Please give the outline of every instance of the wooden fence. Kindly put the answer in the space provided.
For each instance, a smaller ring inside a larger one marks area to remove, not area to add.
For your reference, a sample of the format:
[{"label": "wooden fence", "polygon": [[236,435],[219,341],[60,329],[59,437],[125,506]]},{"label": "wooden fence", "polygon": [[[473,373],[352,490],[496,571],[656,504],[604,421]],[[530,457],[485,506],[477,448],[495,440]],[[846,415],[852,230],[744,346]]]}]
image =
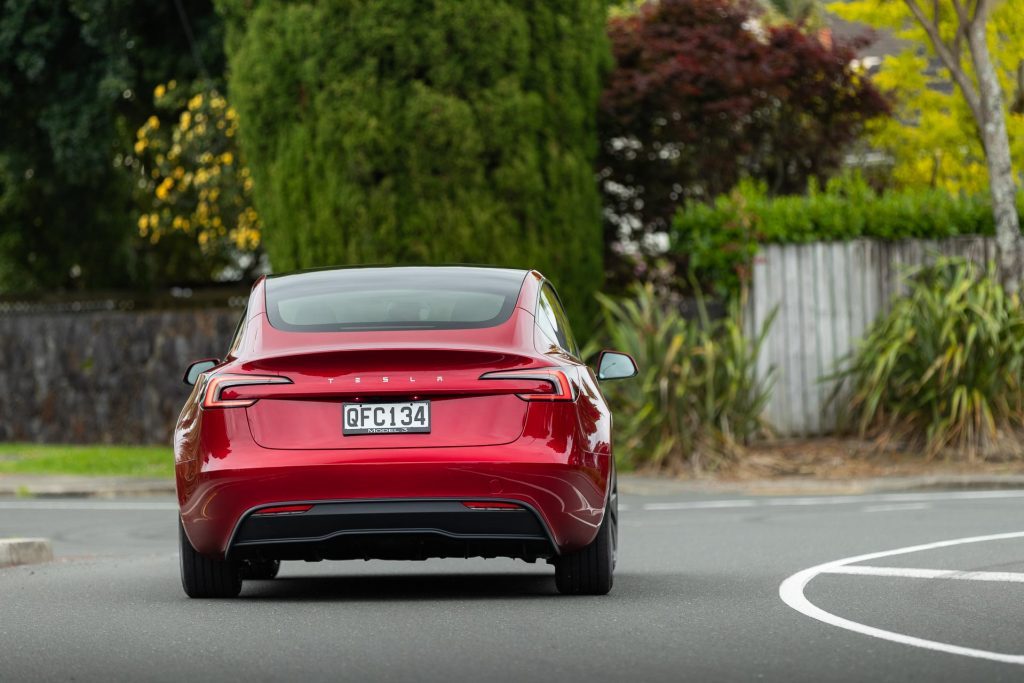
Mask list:
[{"label": "wooden fence", "polygon": [[864,335],[871,323],[889,308],[892,298],[905,287],[901,275],[909,268],[933,260],[936,255],[961,255],[980,263],[995,257],[995,239],[983,237],[962,237],[938,241],[922,240],[887,242],[865,240],[837,243],[814,243],[803,245],[764,245],[754,263],[749,320],[751,331],[759,330],[773,310],[778,310],[759,359],[759,370],[763,377],[774,366],[776,383],[764,416],[778,434],[791,436],[820,434],[832,431],[836,422],[836,402],[827,404],[835,383],[824,380]]}]

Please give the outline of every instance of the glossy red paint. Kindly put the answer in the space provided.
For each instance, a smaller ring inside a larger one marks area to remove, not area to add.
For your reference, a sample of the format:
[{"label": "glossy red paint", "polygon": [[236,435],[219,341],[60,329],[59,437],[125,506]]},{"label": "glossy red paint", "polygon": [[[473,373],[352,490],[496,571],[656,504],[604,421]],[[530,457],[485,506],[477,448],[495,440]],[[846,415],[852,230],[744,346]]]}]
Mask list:
[{"label": "glossy red paint", "polygon": [[[535,316],[542,275],[525,271],[518,299],[510,317],[498,325],[476,329],[303,332],[279,330],[268,322],[265,278],[254,284],[242,324],[225,360],[198,381],[181,414],[174,437],[178,497],[185,534],[199,554],[224,558],[237,526],[253,508],[325,501],[438,500],[519,502],[538,513],[558,554],[577,550],[592,542],[602,521],[612,476],[611,415],[592,370],[538,332]],[[379,400],[431,400],[431,434],[341,435],[341,402]],[[516,371],[520,378],[484,378],[485,373]]]}]

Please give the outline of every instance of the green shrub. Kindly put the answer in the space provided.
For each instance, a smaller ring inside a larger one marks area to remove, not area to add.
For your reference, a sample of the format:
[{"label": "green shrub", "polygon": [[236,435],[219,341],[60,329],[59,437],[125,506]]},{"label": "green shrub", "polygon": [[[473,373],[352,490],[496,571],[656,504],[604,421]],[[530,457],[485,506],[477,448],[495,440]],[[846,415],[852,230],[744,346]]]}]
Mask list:
[{"label": "green shrub", "polygon": [[740,446],[756,435],[762,426],[760,415],[769,396],[771,378],[758,378],[756,363],[770,320],[753,341],[744,336],[739,304],[734,302],[725,319],[709,320],[701,301],[699,321],[690,321],[656,295],[653,285],[635,285],[630,298],[617,300],[598,294],[604,315],[603,333],[610,347],[633,355],[641,371],[634,380],[606,384],[606,391],[615,412],[616,454],[623,468],[648,467],[663,469],[713,469],[738,452]]},{"label": "green shrub", "polygon": [[683,261],[687,272],[693,276],[704,290],[720,295],[729,295],[739,292],[748,275],[749,265],[756,253],[761,237],[755,230],[755,215],[748,208],[749,197],[760,193],[760,188],[752,183],[744,183],[730,194],[719,196],[713,204],[691,203],[675,217],[670,236],[670,250],[677,261]]},{"label": "green shrub", "polygon": [[[804,243],[816,241],[842,241],[864,238],[898,240],[911,238],[938,239],[969,234],[992,235],[995,229],[988,197],[956,197],[941,189],[875,192],[858,173],[830,179],[823,190],[812,184],[807,195],[770,197],[763,185],[747,181],[740,184],[732,193],[718,197],[713,204],[691,203],[681,208],[675,217],[670,235],[670,250],[677,260],[685,262],[702,285],[722,294],[737,292],[759,243]],[[1020,197],[1020,211],[1024,216],[1024,197]]]},{"label": "green shrub", "polygon": [[841,367],[836,396],[851,392],[844,415],[848,425],[854,423],[861,434],[923,447],[930,458],[951,446],[972,458],[1008,446],[1019,450],[1018,432],[1024,421],[1024,387],[1021,382],[1024,357],[1024,313],[1018,296],[1008,296],[996,278],[993,264],[985,271],[961,259],[940,259],[935,265],[915,270],[909,277],[909,294],[896,299],[890,313],[871,328],[867,337]]},{"label": "green shrub", "polygon": [[604,70],[611,65],[605,29],[606,3],[601,0],[527,1],[497,0],[333,0],[299,3],[276,0],[219,0],[228,21],[229,94],[239,113],[241,144],[253,174],[255,205],[264,224],[264,244],[273,268],[278,271],[337,264],[386,263],[475,263],[537,268],[553,279],[569,304],[575,325],[586,327],[603,274],[601,208],[593,167],[597,144],[595,116]]}]

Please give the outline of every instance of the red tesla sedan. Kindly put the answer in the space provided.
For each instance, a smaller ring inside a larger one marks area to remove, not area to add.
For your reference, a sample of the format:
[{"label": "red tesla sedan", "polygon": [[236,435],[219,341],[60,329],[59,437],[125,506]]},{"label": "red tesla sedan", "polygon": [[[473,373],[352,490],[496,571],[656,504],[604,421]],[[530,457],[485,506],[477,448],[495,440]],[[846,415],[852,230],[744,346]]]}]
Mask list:
[{"label": "red tesla sedan", "polygon": [[617,540],[617,491],[611,443],[611,415],[597,381],[634,376],[637,367],[627,354],[602,352],[596,374],[582,362],[557,293],[537,271],[473,267],[376,267],[320,270],[260,279],[254,286],[225,360],[200,360],[189,367],[184,381],[195,386],[178,420],[174,436],[182,584],[189,597],[235,597],[245,579],[273,579],[282,560],[365,559],[423,559],[437,557],[508,557],[554,564],[558,591],[573,594],[606,594],[612,586]]}]

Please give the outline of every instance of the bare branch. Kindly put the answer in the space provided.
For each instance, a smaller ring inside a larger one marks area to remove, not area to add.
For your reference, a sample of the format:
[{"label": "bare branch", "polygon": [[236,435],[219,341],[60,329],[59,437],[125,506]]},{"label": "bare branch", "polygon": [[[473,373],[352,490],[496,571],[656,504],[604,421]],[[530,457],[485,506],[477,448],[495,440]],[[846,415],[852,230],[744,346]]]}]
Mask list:
[{"label": "bare branch", "polygon": [[[963,33],[970,24],[972,20],[971,16],[968,12],[967,8],[958,0],[952,0],[952,4],[959,20],[957,34]],[[938,24],[938,18],[936,17],[935,23]]]},{"label": "bare branch", "polygon": [[[965,38],[971,22],[967,9],[959,0],[952,0],[952,4],[958,17],[957,28],[951,44],[952,53],[956,56],[958,60],[963,53],[963,42]],[[938,26],[939,21],[936,14],[935,26]]]},{"label": "bare branch", "polygon": [[971,20],[983,23],[986,22],[993,4],[991,0],[975,0],[976,3],[974,12]]},{"label": "bare branch", "polygon": [[[953,47],[943,42],[937,23],[930,20],[916,0],[904,0],[908,7],[928,36],[938,57],[949,71],[953,79],[961,90],[976,120],[980,121],[982,117],[981,104],[977,90],[961,63],[960,41],[959,36],[965,29],[961,21]],[[989,5],[989,0],[978,0],[978,8],[975,19],[979,17],[984,6]],[[953,48],[959,50],[954,53]]]},{"label": "bare branch", "polygon": [[1016,77],[1017,77],[1016,92],[1009,111],[1019,115],[1024,113],[1024,60],[1021,60],[1018,65]]}]

